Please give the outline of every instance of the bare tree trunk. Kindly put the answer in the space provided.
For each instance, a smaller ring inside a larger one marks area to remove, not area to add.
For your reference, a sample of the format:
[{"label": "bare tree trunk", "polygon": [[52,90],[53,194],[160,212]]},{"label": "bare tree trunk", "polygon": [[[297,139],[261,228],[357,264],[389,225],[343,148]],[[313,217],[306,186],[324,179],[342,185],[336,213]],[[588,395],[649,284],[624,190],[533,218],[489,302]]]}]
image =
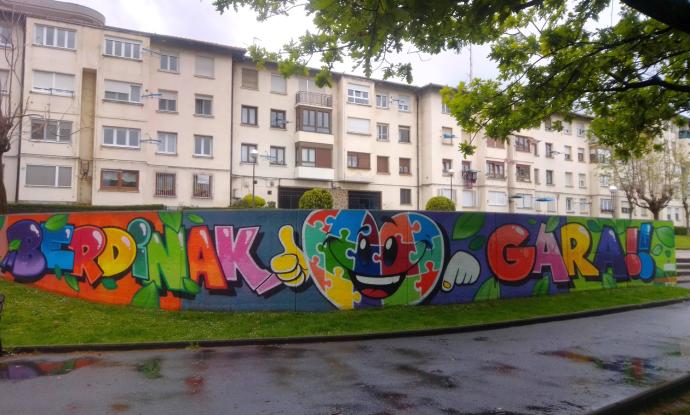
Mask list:
[{"label": "bare tree trunk", "polygon": [[649,208],[650,212],[652,213],[654,221],[655,220],[659,220],[660,209],[654,208],[655,209]]},{"label": "bare tree trunk", "polygon": [[2,155],[0,153],[0,214],[4,215],[8,213],[8,204],[6,191],[4,181],[4,166],[5,168],[4,162],[1,161]]},{"label": "bare tree trunk", "polygon": [[686,235],[690,235],[690,205],[688,201],[687,197],[683,197],[682,200],[685,215]]}]

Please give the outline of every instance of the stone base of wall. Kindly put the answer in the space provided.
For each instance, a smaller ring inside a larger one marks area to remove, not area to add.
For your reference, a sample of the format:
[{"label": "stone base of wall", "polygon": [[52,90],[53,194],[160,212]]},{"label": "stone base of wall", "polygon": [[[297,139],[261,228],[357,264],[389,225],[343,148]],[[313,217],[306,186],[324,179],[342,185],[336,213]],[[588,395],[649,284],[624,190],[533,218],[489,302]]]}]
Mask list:
[{"label": "stone base of wall", "polygon": [[333,209],[348,209],[348,191],[344,189],[329,189],[329,193],[330,192],[333,198]]}]

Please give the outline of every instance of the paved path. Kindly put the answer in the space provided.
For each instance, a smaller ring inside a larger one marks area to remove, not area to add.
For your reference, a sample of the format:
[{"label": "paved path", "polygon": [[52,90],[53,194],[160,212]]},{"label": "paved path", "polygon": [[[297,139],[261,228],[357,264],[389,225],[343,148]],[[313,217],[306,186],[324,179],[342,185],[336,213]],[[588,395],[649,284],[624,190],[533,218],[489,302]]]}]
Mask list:
[{"label": "paved path", "polygon": [[690,303],[584,319],[473,333],[416,338],[322,344],[184,350],[13,356],[0,360],[0,414],[218,414],[581,414],[637,393],[651,385],[680,376],[690,371]]}]

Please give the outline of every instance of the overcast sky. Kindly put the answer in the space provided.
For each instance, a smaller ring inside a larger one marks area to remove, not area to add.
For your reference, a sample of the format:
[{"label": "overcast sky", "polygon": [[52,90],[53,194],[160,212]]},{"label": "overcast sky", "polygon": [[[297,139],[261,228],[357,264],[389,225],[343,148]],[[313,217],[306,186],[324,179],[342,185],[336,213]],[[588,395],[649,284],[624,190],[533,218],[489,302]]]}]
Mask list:
[{"label": "overcast sky", "polygon": [[[215,11],[211,0],[67,0],[93,8],[105,15],[107,25],[169,35],[178,36],[241,47],[246,47],[255,42],[271,50],[276,50],[292,38],[296,38],[309,28],[313,28],[310,17],[295,13],[288,17],[274,17],[263,23],[257,22],[254,13],[246,9],[236,13],[231,10],[222,15]],[[456,86],[459,81],[467,81],[469,76],[469,52],[465,50],[460,54],[449,52],[434,56],[421,56],[413,51],[408,51],[391,60],[411,62],[413,66],[414,85],[433,83]],[[488,46],[474,46],[472,51],[473,73],[474,77],[493,78],[497,73],[495,66],[487,57]],[[343,65],[335,70],[351,73],[361,74],[361,71],[352,69],[351,65]],[[319,62],[312,62],[311,66],[319,67]]]}]

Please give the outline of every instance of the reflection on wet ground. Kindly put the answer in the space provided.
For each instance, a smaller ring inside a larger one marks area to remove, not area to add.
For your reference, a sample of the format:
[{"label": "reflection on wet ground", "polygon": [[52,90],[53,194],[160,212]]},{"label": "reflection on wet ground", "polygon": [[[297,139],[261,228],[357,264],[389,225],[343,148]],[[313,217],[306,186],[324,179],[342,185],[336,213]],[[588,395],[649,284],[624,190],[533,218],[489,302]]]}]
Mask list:
[{"label": "reflection on wet ground", "polygon": [[0,380],[21,380],[30,379],[43,376],[53,376],[64,375],[78,369],[98,363],[100,359],[90,358],[79,358],[55,362],[40,360],[35,361],[23,360],[19,360],[2,363],[0,361]]}]

